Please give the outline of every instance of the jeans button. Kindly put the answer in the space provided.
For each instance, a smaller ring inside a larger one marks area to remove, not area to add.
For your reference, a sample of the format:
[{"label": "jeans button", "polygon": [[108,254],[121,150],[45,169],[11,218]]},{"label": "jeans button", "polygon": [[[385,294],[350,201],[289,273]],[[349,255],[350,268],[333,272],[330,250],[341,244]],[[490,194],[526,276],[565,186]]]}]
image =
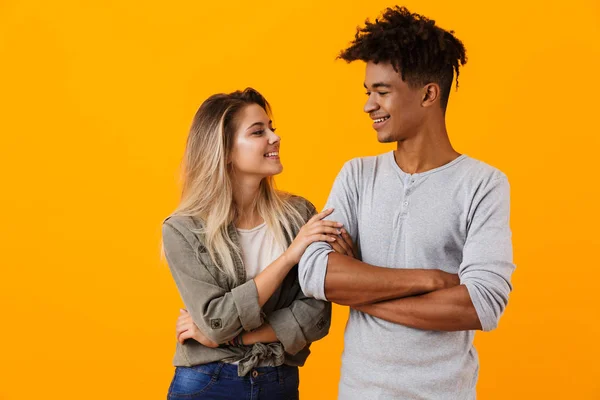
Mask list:
[{"label": "jeans button", "polygon": [[252,377],[256,378],[258,375],[259,374],[258,371],[254,370],[252,373]]}]

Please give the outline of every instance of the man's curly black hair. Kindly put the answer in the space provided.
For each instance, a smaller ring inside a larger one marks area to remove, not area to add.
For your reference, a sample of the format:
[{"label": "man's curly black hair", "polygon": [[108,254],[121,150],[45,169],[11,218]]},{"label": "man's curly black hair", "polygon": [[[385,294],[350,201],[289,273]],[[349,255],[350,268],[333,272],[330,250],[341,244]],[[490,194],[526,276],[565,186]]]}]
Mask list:
[{"label": "man's curly black hair", "polygon": [[435,25],[435,21],[415,13],[411,13],[406,7],[397,7],[385,9],[382,16],[372,23],[367,19],[363,28],[358,28],[354,40],[348,48],[342,51],[338,57],[348,62],[359,60],[376,63],[383,62],[390,62],[394,68],[411,88],[422,86],[428,83],[436,83],[440,86],[441,94],[440,102],[442,109],[446,109],[453,79],[453,74],[456,73],[456,88],[458,89],[459,66],[463,65],[467,62],[466,51],[462,42],[454,36],[454,31],[446,31]]}]

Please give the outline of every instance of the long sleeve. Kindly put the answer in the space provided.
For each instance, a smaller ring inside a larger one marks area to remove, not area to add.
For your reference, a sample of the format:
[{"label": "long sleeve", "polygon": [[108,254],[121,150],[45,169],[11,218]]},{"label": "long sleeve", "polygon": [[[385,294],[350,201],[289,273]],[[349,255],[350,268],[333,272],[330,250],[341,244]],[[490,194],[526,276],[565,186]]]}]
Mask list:
[{"label": "long sleeve", "polygon": [[[290,305],[274,311],[267,316],[267,320],[273,329],[278,339],[282,344],[287,353],[294,355],[304,348],[310,343],[318,340],[327,335],[331,321],[331,303],[306,296],[302,291],[299,284],[297,267],[290,272],[290,276],[294,276],[292,288],[289,293],[292,297],[292,301]],[[303,198],[305,214],[303,216],[306,222],[317,213],[315,207],[308,201]]]},{"label": "long sleeve", "polygon": [[[357,217],[358,197],[358,185],[357,176],[359,176],[357,169],[360,168],[360,164],[350,161],[345,164],[335,180],[325,208],[335,208],[334,212],[325,219],[342,223],[355,244],[359,245]],[[325,278],[327,270],[328,256],[333,250],[329,244],[324,242],[315,242],[308,246],[299,263],[299,279],[302,290],[306,295],[321,300],[327,300],[325,296]]]},{"label": "long sleeve", "polygon": [[482,187],[474,198],[469,215],[467,238],[463,250],[463,259],[459,269],[460,282],[466,286],[484,331],[489,331],[497,327],[500,318],[508,302],[508,297],[512,287],[510,279],[514,269],[511,232],[509,224],[510,202],[510,189],[507,177],[503,176],[492,180]]},{"label": "long sleeve", "polygon": [[261,309],[258,303],[258,293],[253,279],[228,291],[219,284],[208,269],[206,264],[211,262],[207,254],[197,254],[190,242],[184,234],[190,233],[178,224],[173,224],[168,219],[163,225],[163,240],[166,258],[171,272],[183,301],[194,322],[203,333],[210,339],[218,343],[223,343],[244,331],[255,329],[264,323]]},{"label": "long sleeve", "polygon": [[331,320],[331,303],[308,297],[301,290],[299,294],[289,307],[279,309],[267,316],[267,320],[275,332],[277,337],[284,347],[286,352],[293,355],[300,351],[308,344],[318,340],[326,336],[329,331]]}]

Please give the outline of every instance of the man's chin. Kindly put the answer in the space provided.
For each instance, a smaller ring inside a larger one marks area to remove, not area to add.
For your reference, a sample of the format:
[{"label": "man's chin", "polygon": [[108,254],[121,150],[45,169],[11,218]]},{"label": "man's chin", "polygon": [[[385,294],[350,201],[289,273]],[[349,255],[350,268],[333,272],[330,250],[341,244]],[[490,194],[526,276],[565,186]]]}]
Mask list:
[{"label": "man's chin", "polygon": [[395,141],[392,136],[388,133],[384,132],[377,132],[377,136],[378,142],[383,143],[390,143]]}]

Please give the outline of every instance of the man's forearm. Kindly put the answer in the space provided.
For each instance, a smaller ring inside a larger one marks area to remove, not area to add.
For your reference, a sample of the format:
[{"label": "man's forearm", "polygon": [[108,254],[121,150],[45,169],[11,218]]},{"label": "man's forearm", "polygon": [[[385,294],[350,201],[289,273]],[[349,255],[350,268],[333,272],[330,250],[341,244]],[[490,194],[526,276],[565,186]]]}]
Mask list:
[{"label": "man's forearm", "polygon": [[396,269],[373,266],[352,258],[336,253],[329,253],[328,258],[327,271],[325,279],[325,295],[328,300],[337,304],[353,306],[368,304],[388,300],[418,295],[454,286],[459,284],[458,277],[440,270],[426,269]]},{"label": "man's forearm", "polygon": [[482,330],[481,324],[467,289],[463,284],[452,288],[439,290],[418,296],[353,307],[357,310],[394,323],[425,330],[451,331],[472,330]]}]

